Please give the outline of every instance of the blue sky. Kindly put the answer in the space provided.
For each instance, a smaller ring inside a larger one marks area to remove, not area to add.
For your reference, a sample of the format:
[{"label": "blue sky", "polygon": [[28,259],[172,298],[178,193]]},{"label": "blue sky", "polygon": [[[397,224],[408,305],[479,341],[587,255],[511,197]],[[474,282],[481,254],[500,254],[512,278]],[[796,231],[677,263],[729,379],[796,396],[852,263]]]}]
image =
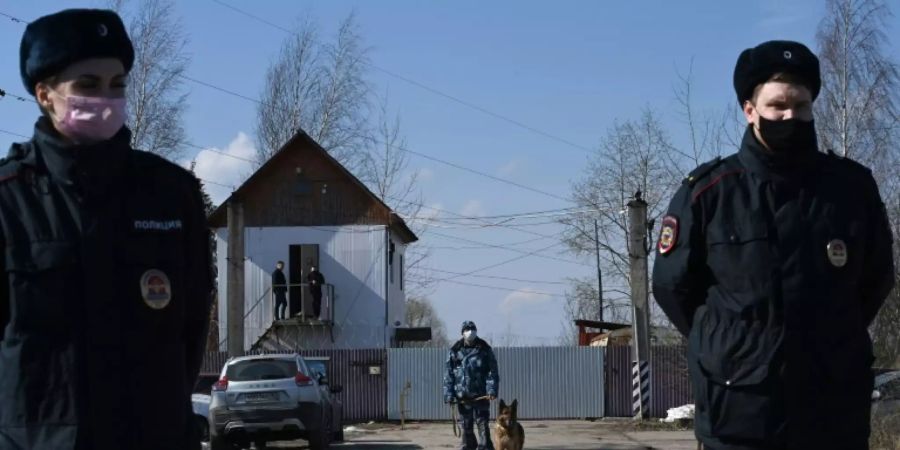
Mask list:
[{"label": "blue sky", "polygon": [[[635,118],[645,106],[657,109],[677,144],[686,142],[673,93],[677,68],[685,72],[692,60],[696,107],[711,111],[735,105],[730,76],[739,51],[769,39],[794,39],[813,45],[816,26],[824,11],[825,1],[696,2],[518,1],[479,2],[359,1],[225,1],[285,28],[310,15],[325,33],[331,34],[341,19],[354,10],[375,65],[581,146],[594,149],[614,121]],[[375,69],[369,78],[379,92],[387,92],[391,109],[400,114],[408,148],[565,197],[573,180],[579,178],[589,156],[586,152],[448,100]],[[287,35],[209,0],[178,1],[177,9],[189,40],[189,76],[252,97],[260,96],[266,68]],[[562,298],[442,282],[430,297],[453,335],[465,318],[477,321],[482,335],[514,333],[522,344],[554,343],[561,330]],[[421,172],[425,204],[467,215],[495,215],[562,208],[573,205],[412,156],[411,169]],[[252,157],[255,104],[190,82],[185,128],[192,143]],[[594,276],[591,258],[575,264],[530,257],[481,273],[485,275],[534,280],[528,283],[470,276],[459,281],[505,288],[562,294],[565,287],[557,283],[570,276]],[[430,266],[460,273],[518,256],[512,251],[494,248],[452,250],[445,247],[473,246],[441,236],[425,235],[424,242],[435,247]],[[4,55],[0,73],[0,87],[14,94],[25,95],[18,73],[18,46],[24,26],[0,17],[0,54]],[[0,129],[28,135],[37,115],[36,106],[8,98],[0,101]],[[535,236],[504,228],[433,230],[439,233],[502,246],[531,239]],[[33,2],[17,1],[0,3],[0,12],[28,20],[68,7],[95,5],[99,2],[49,1]],[[250,168],[236,159],[208,159],[208,177],[229,184],[237,184]],[[900,20],[890,18],[888,36],[894,38],[888,53],[900,61]],[[510,247],[530,251],[553,244],[552,238]],[[560,233],[559,225],[529,226],[529,230],[550,236]],[[0,133],[0,148],[21,139]],[[570,259],[559,246],[543,253]],[[218,198],[226,194],[210,186]]]}]

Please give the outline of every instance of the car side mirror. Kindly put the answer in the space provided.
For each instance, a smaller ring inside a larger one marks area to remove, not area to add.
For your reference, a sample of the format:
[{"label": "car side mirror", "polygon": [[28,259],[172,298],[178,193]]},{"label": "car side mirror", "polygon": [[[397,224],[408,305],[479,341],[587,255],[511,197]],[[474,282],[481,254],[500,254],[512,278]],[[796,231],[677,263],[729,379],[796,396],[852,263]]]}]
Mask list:
[{"label": "car side mirror", "polygon": [[331,393],[336,394],[341,393],[343,389],[344,388],[340,385],[333,385],[335,386],[331,386],[330,389]]}]

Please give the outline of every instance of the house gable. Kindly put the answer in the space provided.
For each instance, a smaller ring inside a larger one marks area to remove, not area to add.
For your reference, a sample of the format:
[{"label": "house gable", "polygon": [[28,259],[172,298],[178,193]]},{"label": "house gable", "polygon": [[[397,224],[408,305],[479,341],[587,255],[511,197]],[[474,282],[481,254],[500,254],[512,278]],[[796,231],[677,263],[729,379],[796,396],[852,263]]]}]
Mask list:
[{"label": "house gable", "polygon": [[229,200],[236,199],[243,204],[244,222],[245,227],[357,225],[385,225],[396,231],[407,243],[418,239],[399,215],[395,213],[366,187],[363,183],[332,157],[310,137],[301,131],[291,139],[222,204],[211,214],[209,221],[212,228],[222,228],[227,226],[226,206]]}]

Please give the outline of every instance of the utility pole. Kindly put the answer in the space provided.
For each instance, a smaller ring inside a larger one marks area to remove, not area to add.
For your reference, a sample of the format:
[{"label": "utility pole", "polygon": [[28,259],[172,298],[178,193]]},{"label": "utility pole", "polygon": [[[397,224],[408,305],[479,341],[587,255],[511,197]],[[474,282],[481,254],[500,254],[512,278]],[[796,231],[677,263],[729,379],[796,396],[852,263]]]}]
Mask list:
[{"label": "utility pole", "polygon": [[628,203],[630,243],[629,247],[631,287],[631,297],[633,309],[633,410],[635,419],[645,419],[649,417],[650,379],[649,310],[649,292],[647,230],[647,203],[642,199],[640,190],[635,195],[633,200]]},{"label": "utility pole", "polygon": [[594,220],[596,250],[597,273],[598,287],[599,313],[599,321],[604,321],[603,295],[602,274],[600,262],[600,252],[599,230],[597,218]]}]

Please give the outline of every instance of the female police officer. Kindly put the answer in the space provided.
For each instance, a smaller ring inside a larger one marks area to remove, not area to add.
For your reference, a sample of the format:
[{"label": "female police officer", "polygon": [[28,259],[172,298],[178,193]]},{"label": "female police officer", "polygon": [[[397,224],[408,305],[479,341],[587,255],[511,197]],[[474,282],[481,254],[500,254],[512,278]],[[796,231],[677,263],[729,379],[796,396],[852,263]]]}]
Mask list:
[{"label": "female police officer", "polygon": [[154,155],[130,148],[130,132],[125,126],[125,82],[135,54],[121,20],[114,12],[98,10],[67,10],[38,19],[27,27],[21,43],[20,68],[25,87],[33,94],[42,112],[30,141],[14,145],[0,167],[0,235],[5,253],[0,259],[5,277],[0,288],[0,449],[174,449],[199,448],[199,441],[190,428],[190,393],[200,365],[207,328],[212,284],[210,248],[199,184],[190,173]]}]

